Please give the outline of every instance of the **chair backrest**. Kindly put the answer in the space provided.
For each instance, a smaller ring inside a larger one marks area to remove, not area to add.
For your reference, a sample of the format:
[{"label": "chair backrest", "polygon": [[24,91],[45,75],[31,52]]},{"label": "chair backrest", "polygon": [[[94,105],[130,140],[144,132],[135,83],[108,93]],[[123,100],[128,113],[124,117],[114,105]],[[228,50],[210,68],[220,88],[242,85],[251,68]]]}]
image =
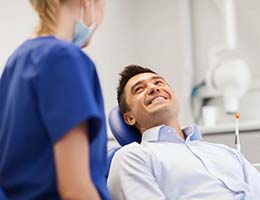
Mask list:
[{"label": "chair backrest", "polygon": [[141,135],[138,130],[134,127],[130,126],[124,122],[123,116],[122,115],[120,111],[118,106],[116,106],[110,111],[108,119],[109,121],[109,125],[112,133],[120,145],[123,146],[130,143],[135,142],[141,143]]},{"label": "chair backrest", "polygon": [[[120,145],[123,146],[133,142],[137,142],[140,143],[141,141],[141,135],[136,128],[130,126],[125,123],[121,114],[118,106],[116,106],[110,111],[108,119],[110,128],[112,133]],[[121,147],[115,147],[117,148],[110,149],[107,156],[108,165],[107,172],[107,178],[108,176],[110,167],[112,160],[112,159],[115,154],[120,148]]]}]

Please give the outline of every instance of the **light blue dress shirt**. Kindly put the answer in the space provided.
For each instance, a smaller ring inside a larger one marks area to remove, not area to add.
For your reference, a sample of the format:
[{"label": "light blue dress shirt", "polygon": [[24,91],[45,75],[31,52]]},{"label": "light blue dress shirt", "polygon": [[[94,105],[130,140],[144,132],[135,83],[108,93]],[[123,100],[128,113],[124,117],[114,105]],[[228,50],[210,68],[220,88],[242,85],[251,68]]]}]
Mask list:
[{"label": "light blue dress shirt", "polygon": [[260,174],[239,152],[224,145],[211,143],[202,141],[200,131],[195,124],[182,129],[185,136],[185,141],[178,136],[174,128],[162,125],[157,127],[152,128],[144,132],[141,144],[136,143],[132,143],[121,148],[115,155],[112,162],[108,181],[108,185],[113,200],[191,200],[260,200]]}]

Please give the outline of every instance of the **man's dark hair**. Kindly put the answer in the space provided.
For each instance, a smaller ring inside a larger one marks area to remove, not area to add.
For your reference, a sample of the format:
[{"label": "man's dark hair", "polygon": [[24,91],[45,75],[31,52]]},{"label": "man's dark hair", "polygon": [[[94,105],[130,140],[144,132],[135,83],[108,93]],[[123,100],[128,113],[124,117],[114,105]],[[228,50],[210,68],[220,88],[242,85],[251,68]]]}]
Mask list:
[{"label": "man's dark hair", "polygon": [[123,114],[129,110],[128,105],[127,105],[125,96],[124,89],[127,83],[132,77],[142,73],[152,73],[157,74],[157,73],[148,68],[143,67],[138,65],[133,65],[135,64],[127,66],[126,66],[120,74],[119,83],[117,90],[117,99],[120,111]]}]

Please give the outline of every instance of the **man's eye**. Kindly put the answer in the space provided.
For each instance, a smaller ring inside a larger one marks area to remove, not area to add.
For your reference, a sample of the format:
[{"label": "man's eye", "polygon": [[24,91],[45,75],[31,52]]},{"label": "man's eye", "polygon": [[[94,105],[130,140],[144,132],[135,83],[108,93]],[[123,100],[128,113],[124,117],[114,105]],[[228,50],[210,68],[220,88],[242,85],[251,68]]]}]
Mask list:
[{"label": "man's eye", "polygon": [[162,84],[163,84],[163,81],[159,80],[158,79],[155,83],[155,85]]},{"label": "man's eye", "polygon": [[142,89],[142,87],[138,87],[133,91],[136,93],[140,92]]}]

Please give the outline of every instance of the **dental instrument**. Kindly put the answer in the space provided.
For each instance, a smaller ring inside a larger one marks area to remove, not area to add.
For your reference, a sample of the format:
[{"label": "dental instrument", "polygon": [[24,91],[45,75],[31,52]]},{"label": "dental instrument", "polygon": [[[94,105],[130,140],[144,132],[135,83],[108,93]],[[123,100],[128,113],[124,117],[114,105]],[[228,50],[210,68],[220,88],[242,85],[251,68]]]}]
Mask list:
[{"label": "dental instrument", "polygon": [[235,115],[235,144],[237,151],[241,152],[241,147],[239,133],[239,123],[240,115],[241,114],[237,113]]}]

